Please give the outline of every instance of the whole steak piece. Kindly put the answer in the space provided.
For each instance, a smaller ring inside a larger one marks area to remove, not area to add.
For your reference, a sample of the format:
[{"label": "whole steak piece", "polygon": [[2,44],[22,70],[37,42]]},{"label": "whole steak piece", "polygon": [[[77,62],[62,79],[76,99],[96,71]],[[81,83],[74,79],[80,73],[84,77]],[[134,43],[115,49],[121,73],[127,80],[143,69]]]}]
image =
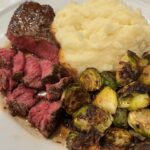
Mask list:
[{"label": "whole steak piece", "polygon": [[50,30],[50,27],[52,23],[55,16],[55,14],[52,8],[48,5],[40,5],[39,3],[33,2],[26,2],[22,4],[21,4],[12,17],[8,27],[7,34],[8,39],[13,43],[11,44],[15,46],[19,49],[33,53],[39,57],[51,60],[54,64],[58,62],[58,52],[59,50],[58,45],[53,35]]},{"label": "whole steak piece", "polygon": [[9,108],[13,116],[17,116],[16,115],[24,117],[27,116],[28,112],[32,106],[36,103],[36,99],[35,101],[34,96],[36,91],[32,89],[28,88],[24,87],[26,86],[20,85],[15,89],[12,91],[14,92],[12,92],[7,95],[7,100],[6,98],[7,103],[9,106]]},{"label": "whole steak piece", "polygon": [[51,103],[47,101],[42,101],[30,109],[28,117],[29,122],[41,132],[45,137],[49,137],[50,136],[54,133],[62,118],[61,119],[61,114],[62,110],[61,107],[61,103],[59,102],[55,102]]}]

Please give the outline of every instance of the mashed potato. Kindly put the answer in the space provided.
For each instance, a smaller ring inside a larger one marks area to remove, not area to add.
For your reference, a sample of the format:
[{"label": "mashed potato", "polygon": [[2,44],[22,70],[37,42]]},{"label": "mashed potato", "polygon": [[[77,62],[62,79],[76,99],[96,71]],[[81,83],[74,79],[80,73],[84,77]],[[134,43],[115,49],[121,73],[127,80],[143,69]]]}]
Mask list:
[{"label": "mashed potato", "polygon": [[91,0],[81,4],[73,3],[68,5],[57,13],[53,24],[53,28],[55,28],[56,38],[61,45],[62,50],[60,52],[60,61],[63,63],[67,63],[80,72],[88,67],[95,67],[101,71],[106,70],[110,70],[114,69],[119,57],[124,54],[125,54],[128,49],[133,51],[140,55],[142,53],[150,49],[150,26],[146,20],[141,14],[139,10],[134,10],[125,5],[121,0]]}]

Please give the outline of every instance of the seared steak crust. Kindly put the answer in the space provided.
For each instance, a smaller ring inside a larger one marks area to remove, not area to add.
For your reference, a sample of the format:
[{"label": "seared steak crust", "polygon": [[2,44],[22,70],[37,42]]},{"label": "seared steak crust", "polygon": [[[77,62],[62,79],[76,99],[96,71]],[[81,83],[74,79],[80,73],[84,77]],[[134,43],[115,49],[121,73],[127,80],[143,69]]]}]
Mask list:
[{"label": "seared steak crust", "polygon": [[16,36],[31,36],[36,37],[36,40],[41,39],[43,39],[53,43],[53,38],[54,38],[50,32],[50,26],[54,18],[55,14],[52,8],[48,5],[40,5],[39,3],[31,2],[25,2],[16,10],[12,18],[8,27],[8,32],[10,32]]},{"label": "seared steak crust", "polygon": [[53,21],[55,15],[53,9],[48,5],[40,5],[39,3],[33,2],[25,2],[17,9],[12,17],[8,27],[7,33],[7,37],[16,48],[23,51],[27,51],[36,55],[41,58],[42,58],[50,60],[53,64],[58,63],[59,59],[58,58],[59,47],[52,32],[50,31],[50,27]]}]

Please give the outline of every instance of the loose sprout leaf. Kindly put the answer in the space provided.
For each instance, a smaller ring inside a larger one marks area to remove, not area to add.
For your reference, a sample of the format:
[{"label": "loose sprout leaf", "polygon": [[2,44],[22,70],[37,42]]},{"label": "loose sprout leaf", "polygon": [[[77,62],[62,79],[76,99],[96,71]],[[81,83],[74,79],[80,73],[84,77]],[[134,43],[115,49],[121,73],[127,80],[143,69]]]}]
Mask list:
[{"label": "loose sprout leaf", "polygon": [[150,86],[150,65],[148,65],[144,67],[143,70],[143,71],[139,79],[142,83],[148,86]]}]

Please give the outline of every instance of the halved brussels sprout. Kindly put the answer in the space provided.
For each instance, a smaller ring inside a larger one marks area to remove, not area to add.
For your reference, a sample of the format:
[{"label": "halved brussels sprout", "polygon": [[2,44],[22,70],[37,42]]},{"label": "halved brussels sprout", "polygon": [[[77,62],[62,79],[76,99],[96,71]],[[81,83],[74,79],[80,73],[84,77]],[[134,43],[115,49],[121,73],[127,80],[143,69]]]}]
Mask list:
[{"label": "halved brussels sprout", "polygon": [[137,132],[146,137],[150,138],[150,109],[140,109],[142,110],[134,111],[130,112],[128,116],[128,122],[131,127]]},{"label": "halved brussels sprout", "polygon": [[146,65],[148,66],[145,66],[141,75],[139,79],[143,84],[150,86],[150,65]]},{"label": "halved brussels sprout", "polygon": [[115,114],[117,107],[118,103],[117,99],[117,95],[116,92],[109,87],[104,87],[104,89],[97,94],[95,100],[93,102],[94,105],[102,109],[107,112],[109,112],[111,114]]},{"label": "halved brussels sprout", "polygon": [[150,102],[150,99],[148,94],[141,94],[135,93],[133,94],[128,97],[124,98],[120,98],[118,101],[119,103],[118,107],[121,108],[126,108],[130,111],[139,110],[137,109],[147,108],[145,107],[149,106]]},{"label": "halved brussels sprout", "polygon": [[104,141],[108,146],[108,144],[111,145],[120,146],[118,147],[126,146],[130,144],[132,140],[132,137],[128,131],[124,129],[118,128],[110,128],[104,137]]},{"label": "halved brussels sprout", "polygon": [[103,79],[103,83],[105,86],[109,86],[110,87],[114,90],[116,90],[118,85],[117,84],[115,77],[115,76],[112,72],[108,71],[105,71],[101,73],[102,79]]},{"label": "halved brussels sprout", "polygon": [[116,114],[114,116],[113,124],[115,127],[119,127],[128,128],[128,113],[127,109],[117,109]]},{"label": "halved brussels sprout", "polygon": [[81,108],[76,112],[73,115],[73,123],[76,128],[81,131],[85,131],[88,132],[93,129],[97,129],[100,133],[102,133],[108,128],[109,128],[112,123],[113,119],[111,115],[108,113],[107,113],[101,109],[93,105],[87,105]]},{"label": "halved brussels sprout", "polygon": [[85,104],[89,103],[90,101],[90,97],[86,90],[79,84],[78,83],[74,83],[74,84],[69,85],[64,91],[62,95],[61,100],[63,102],[63,106],[68,114],[72,114],[81,107]]},{"label": "halved brussels sprout", "polygon": [[98,70],[94,68],[87,68],[86,70],[81,73],[80,77],[80,81],[83,86],[86,90],[92,92],[90,91],[94,91],[99,90],[102,85],[102,79],[100,74]]},{"label": "halved brussels sprout", "polygon": [[66,140],[67,146],[68,149],[71,150],[100,150],[100,148],[99,141],[100,137],[99,133],[95,131],[91,131],[88,133],[80,133],[73,131],[72,130],[69,134],[69,135]]},{"label": "halved brussels sprout", "polygon": [[136,80],[138,78],[139,74],[139,70],[138,63],[140,62],[137,62],[141,59],[134,53],[135,52],[129,51],[128,50],[127,55],[123,56],[121,60],[118,64],[116,70],[116,79],[118,84],[122,86],[123,86],[131,82]]}]

